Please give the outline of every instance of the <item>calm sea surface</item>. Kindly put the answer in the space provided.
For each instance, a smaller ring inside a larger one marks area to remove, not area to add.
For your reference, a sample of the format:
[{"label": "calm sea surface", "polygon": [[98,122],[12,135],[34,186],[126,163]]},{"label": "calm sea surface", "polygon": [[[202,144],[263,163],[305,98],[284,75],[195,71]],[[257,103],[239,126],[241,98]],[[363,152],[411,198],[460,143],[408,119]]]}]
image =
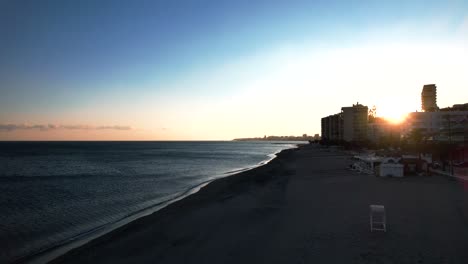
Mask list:
[{"label": "calm sea surface", "polygon": [[273,155],[283,149],[294,147],[297,142],[0,142],[0,263],[7,263],[67,242],[73,239],[126,218],[142,211],[178,197],[195,187],[217,178],[226,176],[236,171],[257,166],[271,159]]}]

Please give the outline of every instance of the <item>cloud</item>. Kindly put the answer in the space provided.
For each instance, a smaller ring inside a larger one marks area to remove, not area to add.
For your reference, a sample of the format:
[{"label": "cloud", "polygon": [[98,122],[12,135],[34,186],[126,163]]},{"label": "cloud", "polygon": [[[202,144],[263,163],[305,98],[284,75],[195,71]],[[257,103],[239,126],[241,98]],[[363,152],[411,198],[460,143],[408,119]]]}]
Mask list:
[{"label": "cloud", "polygon": [[48,131],[53,130],[132,130],[132,127],[128,126],[115,125],[105,126],[101,126],[79,125],[67,125],[45,124],[0,124],[0,131],[30,130]]},{"label": "cloud", "polygon": [[96,127],[96,129],[101,130],[129,130],[133,129],[129,126],[123,126],[115,125],[113,126],[102,126]]}]

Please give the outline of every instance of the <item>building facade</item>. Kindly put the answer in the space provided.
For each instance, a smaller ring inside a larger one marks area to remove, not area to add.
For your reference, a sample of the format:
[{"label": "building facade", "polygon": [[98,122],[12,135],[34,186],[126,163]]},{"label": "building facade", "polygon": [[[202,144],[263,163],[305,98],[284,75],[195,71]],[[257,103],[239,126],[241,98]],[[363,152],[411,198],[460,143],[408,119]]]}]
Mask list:
[{"label": "building facade", "polygon": [[425,140],[432,141],[461,142],[466,142],[468,139],[468,111],[440,111],[436,112],[414,112],[409,114],[405,123],[404,132],[404,136],[409,136],[412,131],[417,130],[421,133]]},{"label": "building facade", "polygon": [[438,110],[437,103],[437,88],[435,84],[426,84],[428,85],[424,85],[421,94],[421,107],[423,111],[428,112],[433,112],[437,110]]},{"label": "building facade", "polygon": [[342,107],[342,111],[341,113],[343,117],[343,140],[350,142],[355,141],[355,142],[359,141],[363,141],[367,140],[368,124],[368,107],[357,103],[350,107]]},{"label": "building facade", "polygon": [[367,140],[368,126],[368,107],[358,103],[350,107],[342,107],[341,112],[336,114],[325,117],[321,119],[321,125],[322,139],[329,141],[345,141],[350,142],[363,141]]},{"label": "building facade", "polygon": [[457,104],[450,107],[439,109],[436,102],[437,89],[435,84],[431,84],[427,85],[424,85],[421,95],[421,104],[424,112],[413,112],[409,114],[404,124],[402,133],[404,137],[409,137],[413,131],[418,131],[419,136],[423,138],[424,141],[454,142],[465,142],[468,138],[468,104]]},{"label": "building facade", "polygon": [[336,113],[338,114],[328,116],[321,119],[321,125],[322,139],[324,139],[330,141],[339,141],[343,140],[343,120],[342,113]]}]

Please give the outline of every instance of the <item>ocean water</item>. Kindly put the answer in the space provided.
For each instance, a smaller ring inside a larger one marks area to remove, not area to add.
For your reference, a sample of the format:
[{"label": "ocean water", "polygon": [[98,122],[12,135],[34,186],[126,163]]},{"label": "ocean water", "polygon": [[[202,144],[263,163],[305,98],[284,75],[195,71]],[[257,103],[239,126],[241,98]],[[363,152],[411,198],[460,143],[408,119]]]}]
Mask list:
[{"label": "ocean water", "polygon": [[272,159],[276,153],[284,149],[294,147],[298,142],[0,142],[0,263],[9,263],[50,249],[65,244],[124,219],[130,218],[143,210],[147,210],[182,196],[194,188],[217,178],[224,177],[239,171],[258,166]]}]

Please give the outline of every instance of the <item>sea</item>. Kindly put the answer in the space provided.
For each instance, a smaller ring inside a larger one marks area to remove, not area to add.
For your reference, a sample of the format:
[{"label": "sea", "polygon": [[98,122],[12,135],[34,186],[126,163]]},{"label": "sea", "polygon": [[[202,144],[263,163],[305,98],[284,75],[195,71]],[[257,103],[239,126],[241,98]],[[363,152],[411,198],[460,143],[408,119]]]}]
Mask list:
[{"label": "sea", "polygon": [[178,142],[142,142],[0,142],[0,263],[11,263],[37,259],[45,256],[49,258],[62,253],[64,249],[80,245],[95,237],[140,217],[154,212],[165,206],[194,192],[211,181],[263,165],[271,160],[282,150],[295,147],[302,142],[230,141]]}]

